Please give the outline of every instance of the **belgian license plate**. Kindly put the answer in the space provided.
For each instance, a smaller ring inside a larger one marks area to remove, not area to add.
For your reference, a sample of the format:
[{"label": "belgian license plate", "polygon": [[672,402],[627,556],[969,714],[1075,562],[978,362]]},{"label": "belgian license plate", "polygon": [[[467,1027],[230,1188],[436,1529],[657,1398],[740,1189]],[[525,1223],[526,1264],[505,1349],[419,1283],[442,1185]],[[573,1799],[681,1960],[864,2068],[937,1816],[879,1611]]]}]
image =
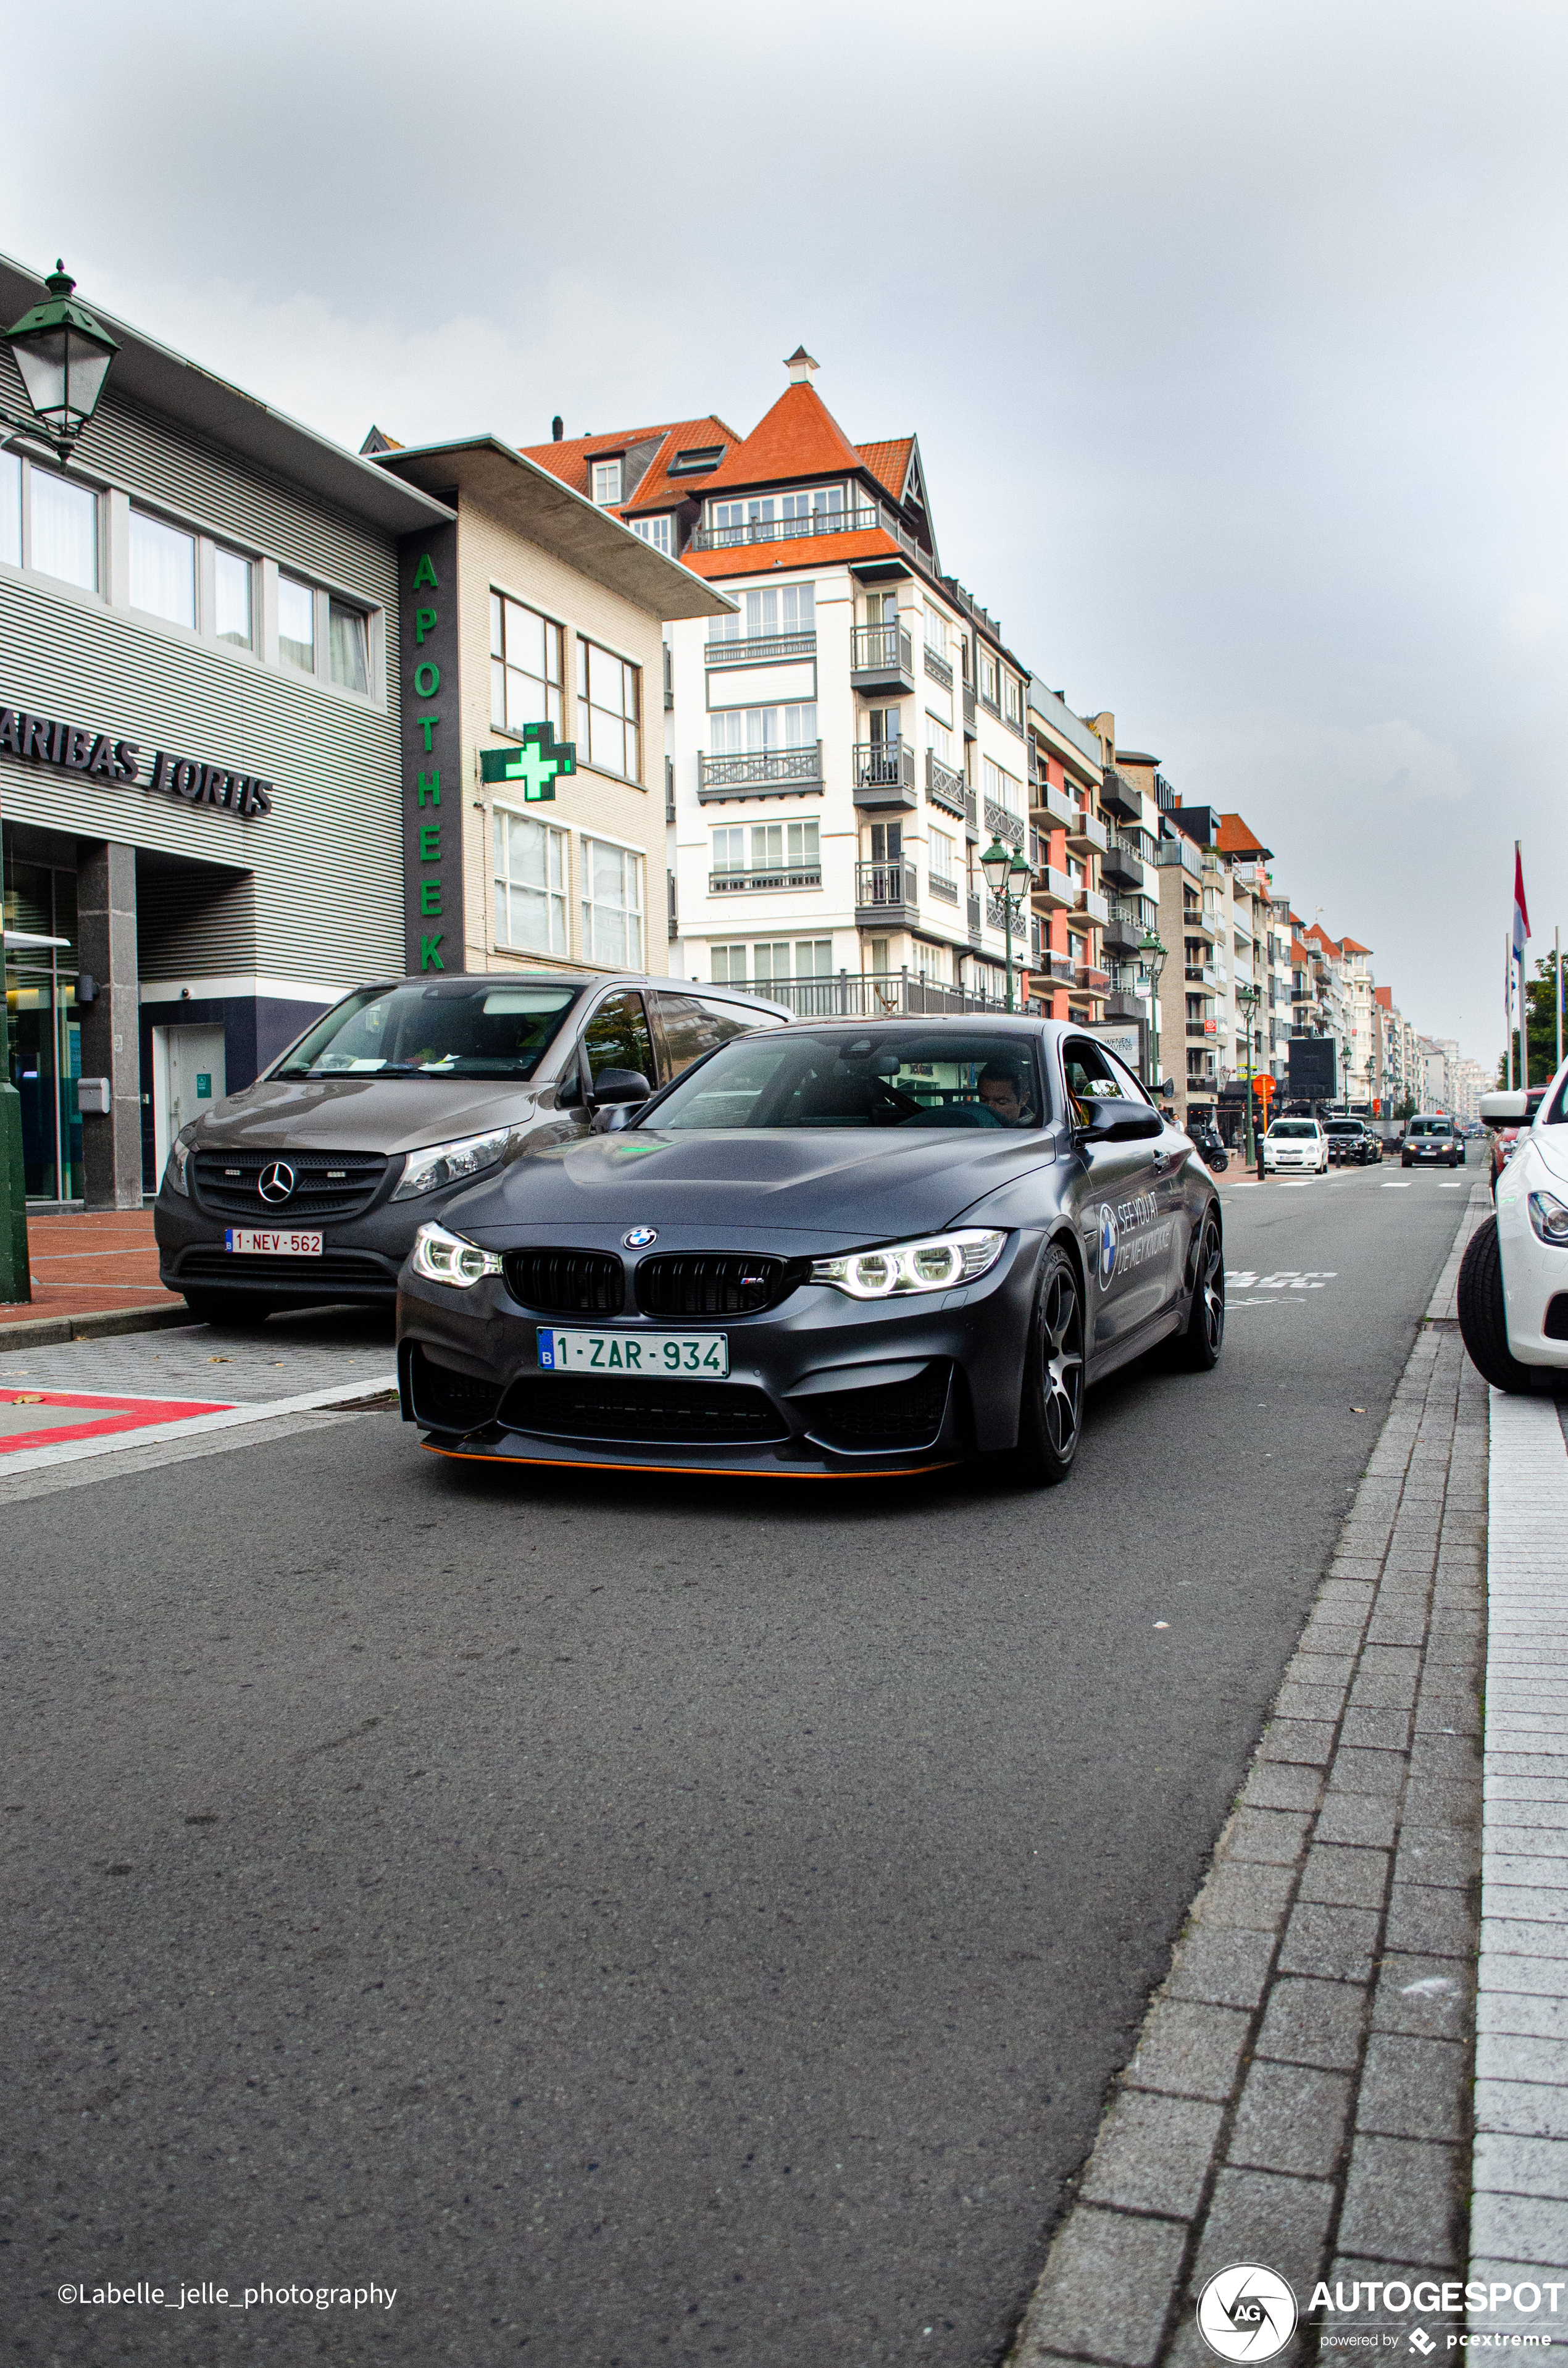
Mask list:
[{"label": "belgian license plate", "polygon": [[226,1229],[224,1247],[229,1253],[278,1256],[322,1256],[324,1235],[318,1231],[266,1231],[233,1228]]},{"label": "belgian license plate", "polygon": [[668,1334],[652,1335],[540,1328],[538,1333],[538,1363],[544,1372],[584,1372],[651,1376],[695,1375],[711,1379],[728,1377],[729,1366],[727,1336],[721,1334]]}]

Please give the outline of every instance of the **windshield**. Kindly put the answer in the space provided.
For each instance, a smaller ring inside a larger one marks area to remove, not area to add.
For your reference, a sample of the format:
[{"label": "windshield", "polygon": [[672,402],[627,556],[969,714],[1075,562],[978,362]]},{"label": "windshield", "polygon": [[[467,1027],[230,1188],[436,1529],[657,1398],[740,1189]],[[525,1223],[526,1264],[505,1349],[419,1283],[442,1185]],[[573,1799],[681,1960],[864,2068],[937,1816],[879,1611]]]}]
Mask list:
[{"label": "windshield", "polygon": [[1350,1135],[1358,1134],[1362,1131],[1359,1121],[1336,1121],[1329,1122],[1328,1131],[1337,1135]]},{"label": "windshield", "polygon": [[270,1074],[280,1077],[388,1075],[435,1077],[477,1076],[525,1079],[531,1076],[581,991],[575,987],[501,983],[493,977],[362,990],[333,1009]]},{"label": "windshield", "polygon": [[1418,1120],[1411,1122],[1410,1131],[1412,1135],[1434,1135],[1446,1136],[1452,1133],[1451,1124],[1446,1120]]},{"label": "windshield", "polygon": [[796,1027],[784,1035],[736,1040],[678,1082],[649,1114],[647,1123],[663,1131],[745,1128],[1028,1128],[1040,1125],[1047,1110],[1031,1042],[1016,1035],[897,1028],[825,1033]]},{"label": "windshield", "polygon": [[1270,1139],[1295,1139],[1300,1138],[1315,1139],[1318,1130],[1314,1122],[1308,1121],[1279,1121],[1267,1130]]}]

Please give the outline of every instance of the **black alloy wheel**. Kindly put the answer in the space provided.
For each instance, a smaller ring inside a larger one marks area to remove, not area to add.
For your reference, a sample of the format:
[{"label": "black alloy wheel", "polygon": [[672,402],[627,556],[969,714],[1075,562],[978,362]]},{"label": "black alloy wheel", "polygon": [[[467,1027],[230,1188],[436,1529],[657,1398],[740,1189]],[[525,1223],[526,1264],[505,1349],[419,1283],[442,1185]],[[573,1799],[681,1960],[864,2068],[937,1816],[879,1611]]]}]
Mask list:
[{"label": "black alloy wheel", "polygon": [[1058,1242],[1045,1250],[1024,1364],[1017,1449],[999,1459],[1010,1476],[1027,1486],[1054,1486],[1068,1477],[1081,1437],[1085,1378],[1085,1319],[1082,1284],[1074,1259]]},{"label": "black alloy wheel", "polygon": [[1510,1394],[1527,1394],[1534,1385],[1536,1372],[1512,1356],[1508,1344],[1503,1281],[1496,1221],[1494,1217],[1479,1227],[1466,1248],[1458,1279],[1457,1304],[1460,1326],[1466,1350],[1482,1376],[1494,1386]]},{"label": "black alloy wheel", "polygon": [[1219,1360],[1223,1342],[1225,1321],[1225,1277],[1222,1244],[1219,1225],[1211,1210],[1203,1221],[1195,1261],[1192,1299],[1187,1323],[1176,1340],[1176,1361],[1191,1371],[1211,1371]]}]

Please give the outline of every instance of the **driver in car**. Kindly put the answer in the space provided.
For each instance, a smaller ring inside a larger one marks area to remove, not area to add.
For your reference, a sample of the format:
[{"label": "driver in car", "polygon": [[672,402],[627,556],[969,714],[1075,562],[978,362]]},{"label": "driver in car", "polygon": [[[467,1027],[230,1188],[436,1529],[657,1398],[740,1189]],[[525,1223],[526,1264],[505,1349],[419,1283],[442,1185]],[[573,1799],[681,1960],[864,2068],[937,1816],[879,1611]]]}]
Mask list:
[{"label": "driver in car", "polygon": [[977,1083],[977,1097],[1002,1125],[1027,1129],[1039,1123],[1024,1067],[999,1062],[990,1062],[982,1071]]}]

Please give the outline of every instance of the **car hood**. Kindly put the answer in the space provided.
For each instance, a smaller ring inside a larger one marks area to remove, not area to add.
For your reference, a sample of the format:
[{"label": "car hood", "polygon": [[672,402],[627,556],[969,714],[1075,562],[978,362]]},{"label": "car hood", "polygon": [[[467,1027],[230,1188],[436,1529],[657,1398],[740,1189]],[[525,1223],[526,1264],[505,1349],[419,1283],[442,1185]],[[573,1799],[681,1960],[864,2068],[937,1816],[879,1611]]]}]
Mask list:
[{"label": "car hood", "polygon": [[1054,1135],[1031,1132],[1015,1138],[988,1130],[894,1133],[741,1130],[698,1133],[646,1128],[582,1140],[521,1156],[498,1177],[460,1195],[443,1211],[443,1220],[489,1247],[503,1248],[535,1240],[563,1242],[589,1228],[646,1226],[677,1231],[682,1247],[705,1235],[715,1248],[790,1233],[851,1246],[939,1231],[983,1198],[1057,1157]]},{"label": "car hood", "polygon": [[199,1120],[191,1148],[304,1150],[327,1148],[395,1155],[531,1117],[537,1106],[533,1088],[484,1079],[389,1078],[363,1075],[310,1079],[264,1079],[227,1099]]}]

